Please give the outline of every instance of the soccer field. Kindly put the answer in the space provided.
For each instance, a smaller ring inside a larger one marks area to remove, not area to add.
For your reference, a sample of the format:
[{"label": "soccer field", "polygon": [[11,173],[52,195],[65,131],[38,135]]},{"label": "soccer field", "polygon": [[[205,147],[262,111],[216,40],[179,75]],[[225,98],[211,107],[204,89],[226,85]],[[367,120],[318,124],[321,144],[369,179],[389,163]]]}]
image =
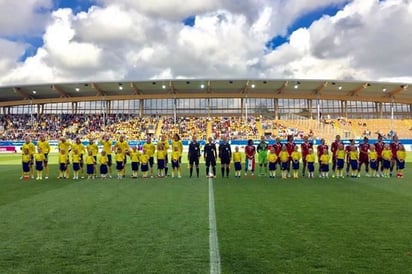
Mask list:
[{"label": "soccer field", "polygon": [[[0,155],[0,273],[208,273],[215,272],[230,273],[411,273],[412,257],[412,177],[409,172],[409,162],[403,179],[392,178],[296,179],[283,180],[257,176],[241,178],[220,178],[220,169],[217,178],[208,181],[202,165],[200,178],[189,178],[186,164],[183,165],[183,178],[144,179],[68,180],[57,179],[57,166],[51,165],[51,178],[43,181],[20,181],[21,168],[19,155]],[[211,222],[215,217],[217,226],[216,234]]]}]

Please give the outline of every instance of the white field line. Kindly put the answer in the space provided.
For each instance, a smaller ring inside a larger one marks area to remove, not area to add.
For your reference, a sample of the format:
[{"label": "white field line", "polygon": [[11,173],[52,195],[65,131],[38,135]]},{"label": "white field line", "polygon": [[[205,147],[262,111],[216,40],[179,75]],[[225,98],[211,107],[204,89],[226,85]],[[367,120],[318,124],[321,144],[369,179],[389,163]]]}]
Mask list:
[{"label": "white field line", "polygon": [[215,207],[214,199],[213,180],[211,177],[208,181],[209,191],[209,240],[210,262],[210,274],[220,274],[221,272],[220,258],[218,241],[217,230],[216,220]]}]

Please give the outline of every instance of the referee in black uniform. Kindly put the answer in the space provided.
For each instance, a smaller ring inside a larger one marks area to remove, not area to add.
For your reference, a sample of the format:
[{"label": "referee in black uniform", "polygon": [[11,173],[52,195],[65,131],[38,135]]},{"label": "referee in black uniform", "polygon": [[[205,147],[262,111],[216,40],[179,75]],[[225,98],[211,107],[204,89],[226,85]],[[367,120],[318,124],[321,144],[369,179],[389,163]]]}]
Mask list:
[{"label": "referee in black uniform", "polygon": [[211,142],[213,141],[212,137],[209,137],[208,139],[208,143],[205,145],[204,150],[204,156],[206,167],[206,177],[209,177],[210,166],[212,166],[213,176],[210,177],[216,177],[216,164],[217,152],[216,145],[213,143]]},{"label": "referee in black uniform", "polygon": [[226,176],[229,177],[230,163],[232,155],[231,148],[230,144],[227,141],[227,137],[225,136],[223,136],[222,141],[219,146],[219,156],[221,163],[221,170],[222,178],[224,178],[225,172],[226,169]]},{"label": "referee in black uniform", "polygon": [[198,178],[199,176],[199,166],[200,150],[200,146],[198,142],[197,141],[197,137],[193,135],[191,143],[189,144],[188,157],[190,168],[190,177],[192,177],[193,169],[193,164],[197,165],[196,166],[196,173]]}]

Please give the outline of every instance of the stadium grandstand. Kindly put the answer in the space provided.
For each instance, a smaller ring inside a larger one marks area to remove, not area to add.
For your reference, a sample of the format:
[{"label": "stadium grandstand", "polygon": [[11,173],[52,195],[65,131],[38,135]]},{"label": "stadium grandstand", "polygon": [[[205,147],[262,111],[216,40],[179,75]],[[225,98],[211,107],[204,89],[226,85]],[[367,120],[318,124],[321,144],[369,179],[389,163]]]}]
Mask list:
[{"label": "stadium grandstand", "polygon": [[49,134],[50,139],[56,139],[62,135],[71,138],[80,135],[83,139],[100,138],[103,133],[110,133],[115,137],[125,133],[130,140],[143,140],[149,135],[156,137],[165,132],[169,134],[179,133],[187,141],[193,134],[204,140],[208,135],[219,139],[222,134],[228,134],[232,140],[257,139],[264,134],[269,140],[279,137],[285,139],[287,135],[292,135],[299,139],[306,135],[314,139],[325,138],[332,141],[337,133],[346,139],[359,139],[365,136],[373,138],[380,134],[388,138],[395,133],[404,140],[412,137],[412,92],[406,83],[311,80],[249,80],[245,79],[229,80],[203,80],[186,79],[180,80],[127,81],[117,82],[62,83],[10,86],[0,87],[0,139],[5,140],[21,140],[26,133],[36,139],[41,132]]}]

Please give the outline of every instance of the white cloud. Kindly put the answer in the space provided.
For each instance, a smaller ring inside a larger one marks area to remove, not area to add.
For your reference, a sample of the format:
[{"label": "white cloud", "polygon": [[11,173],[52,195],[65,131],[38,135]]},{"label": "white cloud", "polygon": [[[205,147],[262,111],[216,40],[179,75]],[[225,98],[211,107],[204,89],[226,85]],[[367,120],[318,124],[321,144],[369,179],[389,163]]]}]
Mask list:
[{"label": "white cloud", "polygon": [[[412,5],[411,1],[391,0],[384,1],[370,0],[353,0],[334,16],[324,16],[307,28],[301,28],[290,34],[287,42],[269,53],[264,44],[273,37],[286,34],[287,29],[296,19],[309,12],[330,5],[342,5],[347,0],[317,0],[313,1],[285,0],[205,1],[195,0],[191,1],[175,0],[165,1],[99,0],[95,6],[86,11],[75,14],[69,9],[59,9],[50,14],[41,14],[46,20],[42,30],[44,44],[35,55],[21,63],[17,62],[27,46],[23,43],[0,41],[0,83],[17,82],[33,82],[101,80],[130,80],[170,78],[248,78],[252,77],[338,79],[408,79],[412,57],[407,37],[412,37]],[[35,11],[51,3],[47,0],[30,0],[24,11]],[[182,19],[195,14],[195,26],[183,26]],[[34,25],[35,16],[28,16],[30,23]],[[27,27],[20,27],[20,33],[27,31]],[[10,27],[10,34],[19,31]],[[18,5],[14,9],[24,9]],[[1,8],[4,1],[0,0]]]},{"label": "white cloud", "polygon": [[22,1],[0,0],[0,35],[14,36],[19,35],[27,35],[40,34],[47,22],[49,16],[49,12],[42,12],[42,10],[48,10],[52,8],[52,0],[26,0]]}]

